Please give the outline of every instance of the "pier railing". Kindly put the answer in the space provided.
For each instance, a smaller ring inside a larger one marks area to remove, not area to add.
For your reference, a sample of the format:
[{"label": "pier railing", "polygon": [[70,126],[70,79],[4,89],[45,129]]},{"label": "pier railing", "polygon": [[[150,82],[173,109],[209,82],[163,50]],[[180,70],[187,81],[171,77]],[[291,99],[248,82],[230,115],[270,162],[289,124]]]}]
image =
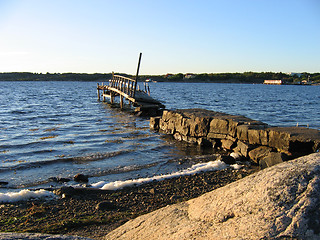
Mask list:
[{"label": "pier railing", "polygon": [[134,98],[136,89],[136,80],[118,75],[116,75],[112,74],[112,78],[109,82],[109,86],[113,88],[117,89],[131,97]]},{"label": "pier railing", "polygon": [[106,97],[110,98],[110,103],[113,104],[116,96],[120,96],[120,107],[123,108],[124,104],[124,100],[128,100],[130,105],[146,109],[157,109],[164,108],[164,105],[160,102],[150,97],[150,90],[148,85],[144,82],[144,90],[140,90],[137,84],[139,75],[139,71],[141,58],[142,53],[140,53],[137,71],[136,77],[132,78],[116,75],[112,71],[112,77],[109,81],[109,84],[107,85],[97,83],[97,89],[98,99],[100,102],[100,91],[102,91],[103,102],[106,98]]}]

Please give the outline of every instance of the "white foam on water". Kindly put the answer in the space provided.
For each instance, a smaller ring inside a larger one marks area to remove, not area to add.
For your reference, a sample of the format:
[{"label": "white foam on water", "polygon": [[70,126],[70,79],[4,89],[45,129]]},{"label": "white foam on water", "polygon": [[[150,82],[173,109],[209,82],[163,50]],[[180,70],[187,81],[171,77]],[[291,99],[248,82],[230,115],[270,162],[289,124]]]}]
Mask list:
[{"label": "white foam on water", "polygon": [[[214,160],[216,161],[211,161],[206,163],[202,163],[196,164],[191,167],[187,169],[176,172],[170,174],[155,176],[148,178],[142,178],[123,181],[117,181],[106,183],[108,182],[102,181],[92,184],[90,185],[95,188],[99,188],[105,190],[115,190],[136,185],[140,185],[146,183],[148,183],[154,181],[160,181],[166,179],[183,176],[186,175],[190,175],[202,172],[226,169],[229,165],[224,162],[220,160]],[[236,164],[234,164],[229,166],[237,170],[241,168],[243,166]]]},{"label": "white foam on water", "polygon": [[42,189],[34,191],[24,189],[18,192],[12,192],[4,193],[0,193],[0,203],[8,203],[20,201],[25,201],[30,199],[49,198],[54,198],[56,195],[49,191]]},{"label": "white foam on water", "polygon": [[244,165],[237,164],[233,164],[229,166],[231,167],[235,170],[238,170],[242,168],[243,166]]},{"label": "white foam on water", "polygon": [[[240,169],[243,166],[238,164],[229,165],[224,162],[220,160],[217,160],[208,162],[196,164],[187,169],[176,172],[169,174],[155,176],[147,178],[143,178],[121,181],[108,182],[102,181],[90,185],[95,188],[99,188],[105,190],[114,190],[121,189],[125,187],[128,187],[156,181],[178,177],[186,175],[191,175],[202,172],[211,171],[221,170],[230,167],[236,170]],[[31,199],[54,198],[57,196],[52,192],[42,189],[34,191],[25,189],[18,192],[0,193],[0,203],[9,203],[21,201],[26,201]]]}]

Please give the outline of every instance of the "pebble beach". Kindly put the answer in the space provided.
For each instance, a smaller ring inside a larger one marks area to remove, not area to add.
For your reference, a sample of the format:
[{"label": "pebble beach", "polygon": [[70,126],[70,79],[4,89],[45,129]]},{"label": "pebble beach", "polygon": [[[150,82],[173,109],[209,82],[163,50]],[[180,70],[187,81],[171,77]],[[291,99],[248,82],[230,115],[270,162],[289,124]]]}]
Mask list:
[{"label": "pebble beach", "polygon": [[246,166],[237,170],[231,168],[215,171],[211,171],[167,179],[160,181],[155,181],[134,187],[128,187],[118,190],[108,190],[81,188],[63,187],[54,191],[58,197],[50,200],[33,200],[10,203],[4,203],[0,204],[0,232],[22,232],[73,235],[95,239],[102,239],[109,232],[123,224],[129,220],[146,213],[151,212],[162,207],[191,199],[240,179],[259,170],[256,166]]}]

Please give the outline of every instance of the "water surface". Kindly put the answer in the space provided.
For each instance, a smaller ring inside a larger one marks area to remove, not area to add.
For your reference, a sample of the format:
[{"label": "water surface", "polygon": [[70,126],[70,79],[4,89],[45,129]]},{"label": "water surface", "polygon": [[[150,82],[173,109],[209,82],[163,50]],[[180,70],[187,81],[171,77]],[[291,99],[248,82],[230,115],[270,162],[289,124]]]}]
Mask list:
[{"label": "water surface", "polygon": [[[0,188],[0,192],[10,191],[27,187],[35,188],[61,185],[50,180],[51,177],[71,178],[78,173],[83,173],[90,176],[90,182],[123,180],[132,178],[149,177],[154,175],[165,174],[192,166],[192,162],[181,163],[179,159],[190,154],[202,154],[198,148],[179,143],[149,129],[148,119],[137,117],[110,105],[97,101],[96,82],[0,82],[0,181],[6,181],[10,183]],[[283,126],[307,125],[312,128],[320,129],[320,86],[283,86],[240,84],[185,83],[151,83],[151,95],[164,103],[168,109],[187,108],[201,108],[233,114],[239,114],[274,125]]]}]

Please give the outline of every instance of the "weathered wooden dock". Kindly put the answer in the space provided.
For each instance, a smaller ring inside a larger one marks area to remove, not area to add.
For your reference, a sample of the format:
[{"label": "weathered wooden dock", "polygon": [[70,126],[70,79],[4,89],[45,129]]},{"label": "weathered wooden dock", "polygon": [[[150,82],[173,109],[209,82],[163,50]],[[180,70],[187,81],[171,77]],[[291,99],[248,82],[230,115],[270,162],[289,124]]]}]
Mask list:
[{"label": "weathered wooden dock", "polygon": [[144,85],[144,89],[141,90],[138,84],[138,77],[141,59],[141,53],[140,53],[138,66],[136,75],[135,79],[113,74],[112,72],[112,78],[110,79],[108,84],[101,84],[97,83],[97,87],[98,99],[100,101],[102,96],[102,101],[106,101],[107,98],[109,98],[111,104],[115,103],[115,97],[120,97],[120,108],[123,108],[125,100],[127,100],[130,106],[135,107],[137,112],[154,112],[165,107],[159,100],[153,99],[150,95],[150,89],[146,82]]}]

